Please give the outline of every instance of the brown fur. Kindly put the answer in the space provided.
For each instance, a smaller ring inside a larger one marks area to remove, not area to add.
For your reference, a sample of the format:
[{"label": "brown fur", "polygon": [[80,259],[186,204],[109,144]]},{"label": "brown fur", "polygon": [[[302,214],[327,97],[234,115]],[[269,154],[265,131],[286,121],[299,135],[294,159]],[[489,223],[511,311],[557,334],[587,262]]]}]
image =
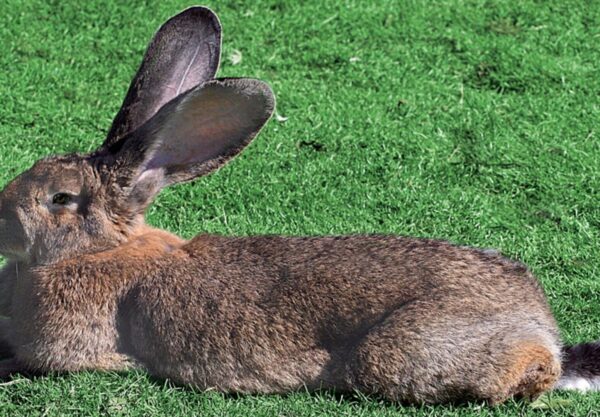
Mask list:
[{"label": "brown fur", "polygon": [[214,388],[229,392],[285,392],[301,388],[331,387],[340,390],[360,389],[400,401],[434,402],[476,398],[496,403],[514,395],[532,396],[551,387],[559,374],[558,333],[540,287],[521,265],[474,249],[459,248],[443,242],[392,237],[296,238],[269,237],[237,238],[204,235],[178,247],[176,238],[165,239],[165,232],[149,232],[116,249],[83,256],[32,270],[29,280],[36,288],[22,291],[18,304],[30,306],[13,315],[12,343],[17,347],[17,357],[27,368],[47,370],[120,369],[139,363],[153,374],[203,389]]},{"label": "brown fur", "polygon": [[[542,345],[527,343],[516,347],[513,353],[515,358],[514,366],[508,373],[507,380],[509,384],[517,378],[514,377],[520,377],[518,384],[510,387],[506,397],[518,394],[527,398],[534,399],[542,393],[552,388],[558,380],[560,373],[560,364],[548,349]],[[502,402],[505,398],[500,399]]]},{"label": "brown fur", "polygon": [[[360,390],[397,401],[434,403],[478,398],[495,404],[515,395],[534,396],[552,387],[560,373],[560,345],[557,328],[538,280],[522,265],[492,252],[457,246],[440,241],[388,236],[355,236],[306,238],[267,236],[243,238],[201,235],[189,241],[145,225],[142,213],[162,187],[213,171],[244,148],[269,118],[275,106],[270,88],[255,80],[211,80],[217,65],[193,60],[188,65],[200,65],[200,85],[177,97],[160,79],[146,86],[137,78],[103,148],[90,155],[72,155],[43,159],[8,185],[0,195],[0,251],[10,259],[0,276],[0,310],[6,317],[0,324],[0,336],[16,355],[0,365],[3,376],[15,371],[120,370],[138,366],[161,378],[204,389],[246,393],[282,393],[300,389],[334,388],[340,391]],[[167,48],[172,39],[185,57],[194,56],[195,44],[177,39],[179,19],[171,19],[154,40],[143,64],[173,76],[152,45]],[[200,38],[218,39],[216,18],[204,8],[201,13],[184,11],[210,20]],[[146,97],[159,97],[164,106],[158,112],[148,103],[149,112],[127,111],[144,106]],[[160,89],[157,94],[145,94],[140,88]],[[68,193],[69,200],[56,199],[57,193]],[[153,78],[142,70],[136,77]],[[214,57],[208,50],[201,56]]]}]

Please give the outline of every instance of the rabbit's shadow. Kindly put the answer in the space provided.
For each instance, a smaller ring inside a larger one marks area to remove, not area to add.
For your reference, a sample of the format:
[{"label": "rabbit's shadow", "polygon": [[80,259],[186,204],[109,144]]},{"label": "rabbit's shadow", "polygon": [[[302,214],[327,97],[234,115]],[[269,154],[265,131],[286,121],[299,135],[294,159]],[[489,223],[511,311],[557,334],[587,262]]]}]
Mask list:
[{"label": "rabbit's shadow", "polygon": [[[394,402],[375,394],[367,394],[357,391],[347,391],[343,392],[332,389],[317,389],[313,390],[303,389],[277,394],[251,394],[219,392],[212,390],[203,390],[187,385],[176,384],[171,380],[154,376],[142,370],[116,371],[107,372],[93,370],[85,372],[91,375],[95,375],[107,377],[114,376],[125,378],[134,378],[138,381],[149,384],[157,389],[174,389],[185,392],[200,395],[218,395],[225,400],[240,401],[267,396],[276,397],[282,399],[291,399],[299,395],[308,396],[315,402],[326,401],[338,404],[343,407],[363,409],[368,408],[398,408],[420,410],[433,407],[432,405],[417,405],[406,402]],[[7,380],[24,377],[33,381],[48,378],[71,378],[76,374],[72,372],[58,372],[54,371],[49,373],[24,371],[11,375]],[[466,408],[474,406],[478,407],[485,406],[485,402],[477,401],[467,398],[446,403],[445,407],[456,408]],[[0,361],[13,358],[10,349],[0,343]]]},{"label": "rabbit's shadow", "polygon": [[[305,398],[300,400],[303,403],[309,402],[316,406],[325,402],[334,404],[341,409],[349,410],[353,413],[360,414],[367,412],[401,409],[411,415],[425,411],[429,412],[440,407],[450,412],[457,409],[464,409],[490,407],[484,401],[466,399],[448,402],[442,405],[420,404],[413,404],[406,402],[394,402],[375,394],[367,394],[356,391],[341,392],[331,389],[318,389],[314,390],[302,389],[281,394],[254,394],[228,393],[211,390],[203,390],[190,386],[176,384],[170,380],[153,376],[142,370],[105,372],[92,370],[85,373],[92,376],[117,377],[126,379],[132,378],[144,385],[148,385],[158,390],[176,390],[184,393],[207,397],[217,396],[217,401],[224,401],[228,403],[240,403],[253,402],[268,397],[275,400],[271,403],[273,407],[281,407],[279,400],[294,402],[301,396]],[[75,378],[75,374],[71,372],[32,373],[24,372],[13,376],[13,379],[27,378],[33,382],[49,378],[55,378],[66,379]],[[522,409],[527,407],[529,402],[511,398],[506,404]],[[0,359],[6,359],[3,354]]]},{"label": "rabbit's shadow", "polygon": [[[324,401],[334,403],[343,408],[352,408],[362,412],[376,408],[401,408],[406,411],[411,410],[415,412],[440,406],[441,405],[417,404],[401,401],[392,401],[376,394],[369,394],[358,391],[341,391],[328,388],[310,390],[305,388],[277,394],[257,394],[227,393],[209,390],[204,391],[190,386],[176,384],[169,380],[153,376],[142,371],[137,371],[147,381],[158,388],[167,387],[193,393],[200,395],[215,394],[226,400],[238,401],[269,396],[280,399],[289,400],[299,396],[307,396],[316,403]],[[456,408],[483,407],[487,406],[484,401],[465,398],[444,403],[443,407],[450,409]],[[506,403],[526,404],[525,402],[518,400],[510,400]],[[125,376],[129,373],[118,373]]]}]

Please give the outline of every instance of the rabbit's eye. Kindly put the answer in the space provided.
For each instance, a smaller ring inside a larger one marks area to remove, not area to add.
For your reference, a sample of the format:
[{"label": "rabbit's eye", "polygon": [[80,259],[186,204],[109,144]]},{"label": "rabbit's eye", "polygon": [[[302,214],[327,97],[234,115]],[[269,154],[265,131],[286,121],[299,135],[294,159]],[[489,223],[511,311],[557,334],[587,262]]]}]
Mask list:
[{"label": "rabbit's eye", "polygon": [[54,195],[52,199],[52,203],[58,205],[67,205],[71,201],[71,197],[69,194],[63,193],[58,193]]}]

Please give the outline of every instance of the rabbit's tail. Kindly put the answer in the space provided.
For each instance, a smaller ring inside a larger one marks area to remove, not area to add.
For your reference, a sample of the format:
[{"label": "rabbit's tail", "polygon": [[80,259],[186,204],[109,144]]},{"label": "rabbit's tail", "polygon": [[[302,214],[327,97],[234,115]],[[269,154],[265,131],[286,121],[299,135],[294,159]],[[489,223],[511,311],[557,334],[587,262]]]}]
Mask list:
[{"label": "rabbit's tail", "polygon": [[600,391],[600,341],[585,343],[572,346],[564,346],[562,352],[562,375],[554,389],[589,391],[591,390]]}]

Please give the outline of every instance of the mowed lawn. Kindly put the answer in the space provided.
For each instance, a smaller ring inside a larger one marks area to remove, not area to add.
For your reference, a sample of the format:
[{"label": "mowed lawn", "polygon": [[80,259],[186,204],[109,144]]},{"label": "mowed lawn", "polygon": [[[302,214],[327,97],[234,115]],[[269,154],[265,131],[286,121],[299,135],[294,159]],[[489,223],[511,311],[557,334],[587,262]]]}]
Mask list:
[{"label": "mowed lawn", "polygon": [[[596,1],[297,1],[291,0],[215,1],[206,4],[219,14],[223,27],[223,54],[219,76],[253,76],[270,82],[278,99],[277,115],[243,155],[212,176],[164,191],[147,213],[149,222],[189,238],[201,232],[235,235],[265,234],[310,235],[360,233],[386,233],[446,239],[465,245],[496,248],[527,263],[543,283],[567,343],[600,339],[600,4]],[[191,4],[183,1],[137,2],[3,0],[0,5],[0,186],[47,154],[92,150],[101,143],[152,34],[164,20]],[[513,401],[493,409],[483,405],[405,407],[368,397],[303,392],[282,396],[227,396],[181,388],[136,372],[124,375],[88,373],[15,380],[0,386],[0,416],[201,416],[360,416],[599,415],[600,394],[553,393],[534,404]]]}]

